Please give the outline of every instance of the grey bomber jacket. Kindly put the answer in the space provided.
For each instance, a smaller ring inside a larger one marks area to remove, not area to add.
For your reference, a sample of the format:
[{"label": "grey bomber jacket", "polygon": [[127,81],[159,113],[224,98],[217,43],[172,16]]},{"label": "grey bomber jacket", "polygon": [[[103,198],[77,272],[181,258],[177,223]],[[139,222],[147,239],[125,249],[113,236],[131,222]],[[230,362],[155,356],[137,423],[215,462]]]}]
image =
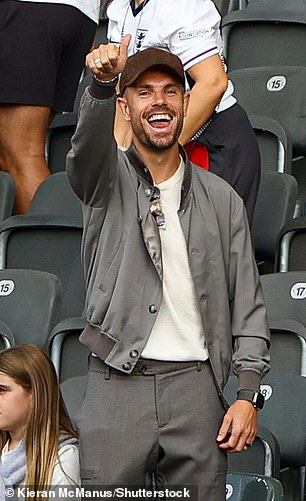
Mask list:
[{"label": "grey bomber jacket", "polygon": [[[117,149],[113,136],[113,124],[115,108],[115,92],[113,86],[100,86],[95,82],[85,91],[81,104],[77,129],[72,139],[72,148],[67,157],[67,172],[73,189],[82,202],[84,227],[81,251],[86,283],[86,315],[89,325],[79,339],[110,366],[128,374],[132,371],[149,337],[162,300],[162,259],[159,232],[150,210],[150,197],[153,180],[133,145],[126,153]],[[243,202],[233,189],[221,178],[190,163],[182,147],[181,151],[185,164],[185,171],[178,214],[186,241],[190,267],[197,296],[212,368],[220,395],[229,375],[231,364],[242,388],[258,390],[261,379],[269,370],[269,357],[268,350],[270,339],[263,297],[256,266]]]}]

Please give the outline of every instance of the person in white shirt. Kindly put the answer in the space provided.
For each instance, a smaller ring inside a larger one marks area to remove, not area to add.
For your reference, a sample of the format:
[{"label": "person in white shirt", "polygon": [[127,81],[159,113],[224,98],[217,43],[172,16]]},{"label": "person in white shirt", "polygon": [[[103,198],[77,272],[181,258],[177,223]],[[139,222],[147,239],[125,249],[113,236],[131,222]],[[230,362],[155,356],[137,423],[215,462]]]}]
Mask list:
[{"label": "person in white shirt", "polygon": [[71,111],[72,109],[86,54],[92,47],[99,18],[100,0],[16,0],[2,0],[0,14],[0,170],[7,172],[15,179],[16,193],[14,208],[14,213],[25,213],[29,208],[32,199],[39,185],[50,173],[45,156],[45,144],[48,128],[55,112]]},{"label": "person in white shirt", "polygon": [[8,487],[15,489],[19,486],[31,486],[31,491],[37,487],[42,490],[61,485],[76,486],[80,484],[80,476],[78,442],[77,435],[66,412],[60,391],[55,370],[52,362],[47,355],[38,345],[20,345],[0,352],[0,484],[0,499],[4,499],[5,491]]},{"label": "person in white shirt", "polygon": [[[108,37],[110,43],[119,43],[124,35],[131,34],[132,38],[129,47],[129,55],[150,47],[165,49],[180,57],[191,89],[191,95],[189,108],[180,137],[180,143],[185,146],[192,161],[199,163],[192,155],[194,145],[205,145],[209,154],[209,170],[219,175],[233,186],[244,201],[249,221],[251,223],[260,180],[260,155],[255,135],[246,113],[236,101],[232,82],[228,81],[223,53],[223,44],[220,32],[220,16],[212,0],[166,0],[104,0],[103,4],[109,20]],[[118,111],[117,117],[116,138],[124,149],[130,145],[131,133]],[[99,61],[99,49],[95,49],[94,56],[95,60]],[[198,165],[205,166],[206,157],[203,162]]]}]

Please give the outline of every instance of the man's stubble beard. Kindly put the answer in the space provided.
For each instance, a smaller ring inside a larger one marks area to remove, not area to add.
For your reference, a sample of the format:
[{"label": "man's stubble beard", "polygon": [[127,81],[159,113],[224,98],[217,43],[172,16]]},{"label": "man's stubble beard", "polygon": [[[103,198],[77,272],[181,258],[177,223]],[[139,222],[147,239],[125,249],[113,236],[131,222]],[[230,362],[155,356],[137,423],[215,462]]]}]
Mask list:
[{"label": "man's stubble beard", "polygon": [[159,138],[152,135],[147,132],[143,126],[141,121],[137,117],[131,120],[131,126],[134,134],[138,141],[143,145],[150,148],[154,151],[164,151],[172,147],[177,141],[181,132],[183,124],[183,116],[179,116],[176,128],[172,131],[171,135],[164,138]]}]

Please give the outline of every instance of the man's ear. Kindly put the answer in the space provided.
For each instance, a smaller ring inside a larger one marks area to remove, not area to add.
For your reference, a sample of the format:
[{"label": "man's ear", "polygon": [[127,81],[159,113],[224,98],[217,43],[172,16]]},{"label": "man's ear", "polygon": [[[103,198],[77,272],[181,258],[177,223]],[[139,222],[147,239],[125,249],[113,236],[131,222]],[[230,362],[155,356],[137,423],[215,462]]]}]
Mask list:
[{"label": "man's ear", "polygon": [[186,92],[184,95],[184,104],[183,102],[184,110],[184,117],[186,117],[188,110],[190,99],[190,92]]},{"label": "man's ear", "polygon": [[129,109],[127,101],[128,100],[124,97],[117,97],[117,102],[119,106],[121,111],[124,118],[127,122],[130,122],[130,116]]}]

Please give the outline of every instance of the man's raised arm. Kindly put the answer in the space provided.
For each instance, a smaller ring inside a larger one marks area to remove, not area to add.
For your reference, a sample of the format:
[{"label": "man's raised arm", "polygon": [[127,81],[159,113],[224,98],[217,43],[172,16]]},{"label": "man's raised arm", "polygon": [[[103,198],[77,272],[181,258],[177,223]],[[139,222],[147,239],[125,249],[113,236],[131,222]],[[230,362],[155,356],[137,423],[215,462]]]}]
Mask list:
[{"label": "man's raised arm", "polygon": [[109,194],[113,184],[117,162],[117,146],[113,135],[116,95],[115,89],[118,77],[125,65],[127,58],[127,51],[130,40],[130,35],[126,35],[123,39],[120,48],[113,44],[101,45],[86,56],[86,64],[94,76],[91,86],[86,89],[81,101],[77,128],[71,142],[72,146],[67,156],[67,173],[71,184],[78,197],[86,204],[97,207],[101,207],[107,204]]}]

